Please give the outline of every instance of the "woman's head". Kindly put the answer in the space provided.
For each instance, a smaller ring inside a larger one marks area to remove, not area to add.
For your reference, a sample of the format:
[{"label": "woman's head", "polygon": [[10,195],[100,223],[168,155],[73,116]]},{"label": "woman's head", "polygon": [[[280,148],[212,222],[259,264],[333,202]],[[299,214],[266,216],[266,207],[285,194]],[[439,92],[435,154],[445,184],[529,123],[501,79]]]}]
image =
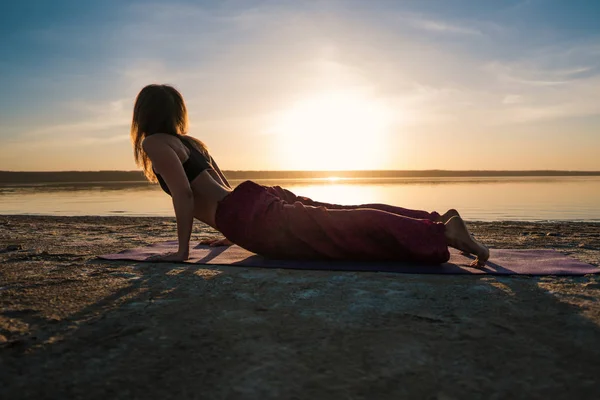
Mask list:
[{"label": "woman's head", "polygon": [[188,120],[187,115],[187,110],[183,99],[180,93],[173,86],[165,85],[151,84],[143,88],[138,95],[135,102],[131,130],[132,137],[139,135],[144,137],[156,133],[163,133],[175,135],[184,135],[187,131]]},{"label": "woman's head", "polygon": [[188,119],[186,106],[182,96],[176,89],[168,85],[151,84],[143,88],[137,96],[134,107],[130,133],[134,148],[134,156],[137,165],[143,167],[145,175],[152,181],[156,180],[150,162],[142,147],[142,143],[145,137],[157,133],[161,133],[173,135],[186,135],[188,128]]}]

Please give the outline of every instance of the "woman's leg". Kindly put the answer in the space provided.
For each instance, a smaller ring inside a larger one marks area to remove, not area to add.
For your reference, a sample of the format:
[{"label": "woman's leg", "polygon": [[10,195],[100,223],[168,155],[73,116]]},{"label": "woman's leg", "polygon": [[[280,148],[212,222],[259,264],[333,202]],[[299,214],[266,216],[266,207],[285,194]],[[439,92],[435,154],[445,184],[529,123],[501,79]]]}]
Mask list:
[{"label": "woman's leg", "polygon": [[[317,207],[324,207],[328,209],[335,210],[371,209],[379,210],[398,215],[416,219],[425,219],[437,222],[446,222],[451,216],[445,217],[434,211],[430,213],[426,211],[408,209],[391,205],[375,203],[373,204],[349,205],[341,205],[315,201],[306,197],[296,195],[292,192],[279,186],[274,186],[270,187],[266,187],[269,192],[283,200],[287,203],[293,204],[295,202],[299,202],[305,205]],[[455,210],[450,210],[455,212]]]},{"label": "woman's leg", "polygon": [[[425,219],[414,219],[375,209],[329,209],[323,206],[318,207],[302,204],[299,200],[289,204],[266,188],[250,182],[246,182],[240,185],[219,204],[215,218],[217,227],[229,240],[251,251],[271,258],[292,259],[382,260],[408,260],[432,263],[444,263],[449,257],[444,225]],[[284,194],[290,200],[289,194]]]},{"label": "woman's leg", "polygon": [[367,260],[408,260],[431,263],[442,263],[449,260],[448,246],[477,256],[470,266],[479,267],[484,266],[489,257],[489,250],[471,236],[463,220],[459,217],[452,217],[446,224],[422,219],[416,219],[374,209],[363,208],[339,210],[304,205],[297,201],[293,205],[285,204],[280,218],[288,223],[283,230],[288,235],[279,236],[284,239],[282,249],[287,248],[285,252],[291,252],[291,259],[314,253],[316,258]]},{"label": "woman's leg", "polygon": [[306,254],[314,254],[318,258],[362,260],[408,260],[433,263],[443,263],[449,259],[448,247],[443,224],[424,219],[415,219],[380,210],[367,208],[345,209],[329,209],[322,206],[316,207],[296,202],[282,206],[281,214],[287,223],[285,227],[284,247],[291,246],[285,250],[294,253],[297,249]]},{"label": "woman's leg", "polygon": [[459,216],[450,218],[445,224],[446,230],[445,234],[448,245],[462,251],[464,253],[469,253],[475,255],[476,259],[471,264],[472,267],[481,267],[485,265],[490,255],[488,248],[473,238],[473,237],[469,232],[463,220]]},{"label": "woman's leg", "polygon": [[[477,256],[476,260],[472,263],[472,266],[482,267],[489,257],[489,250],[479,242],[475,240],[457,210],[451,208],[445,213],[441,215],[435,211],[430,213],[425,211],[408,209],[385,204],[340,205],[315,201],[309,198],[296,195],[292,192],[279,186],[267,187],[270,193],[291,204],[298,202],[304,205],[316,207],[324,207],[330,210],[350,210],[367,209],[383,211],[400,216],[415,219],[427,220],[445,224],[452,220],[452,223],[446,234],[448,245],[460,250],[464,253],[473,254]],[[407,223],[399,221],[403,226]]]}]

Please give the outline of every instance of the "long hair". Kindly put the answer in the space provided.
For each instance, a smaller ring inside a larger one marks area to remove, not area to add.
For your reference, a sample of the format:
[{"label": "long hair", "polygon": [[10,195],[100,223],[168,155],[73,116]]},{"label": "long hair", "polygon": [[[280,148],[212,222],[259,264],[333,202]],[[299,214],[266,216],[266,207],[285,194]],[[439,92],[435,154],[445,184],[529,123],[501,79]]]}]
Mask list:
[{"label": "long hair", "polygon": [[137,96],[135,102],[130,132],[134,153],[134,158],[137,165],[143,168],[144,174],[149,181],[156,182],[157,178],[153,171],[151,161],[143,149],[142,142],[147,136],[157,133],[167,134],[180,137],[182,140],[186,140],[208,157],[208,152],[206,147],[200,140],[187,136],[188,126],[188,115],[186,106],[182,96],[174,87],[167,85],[151,84],[144,87]]}]

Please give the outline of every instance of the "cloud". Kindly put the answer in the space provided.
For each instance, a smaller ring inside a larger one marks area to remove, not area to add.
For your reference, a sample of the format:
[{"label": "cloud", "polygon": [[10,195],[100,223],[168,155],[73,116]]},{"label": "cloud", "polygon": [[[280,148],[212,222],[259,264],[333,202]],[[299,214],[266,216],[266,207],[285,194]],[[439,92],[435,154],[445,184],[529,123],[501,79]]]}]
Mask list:
[{"label": "cloud", "polygon": [[432,32],[445,33],[463,35],[469,35],[478,36],[483,35],[481,31],[472,27],[455,25],[442,21],[427,19],[414,18],[410,18],[409,21],[411,25],[417,28]]},{"label": "cloud", "polygon": [[553,70],[547,70],[535,64],[534,60],[522,60],[515,62],[503,62],[495,61],[488,64],[484,67],[499,81],[524,85],[537,86],[550,86],[563,85],[569,82],[563,74],[558,74]]},{"label": "cloud", "polygon": [[600,104],[597,99],[600,88],[600,53],[596,44],[585,41],[572,43],[568,46],[561,44],[548,45],[531,51],[527,55],[512,60],[494,61],[486,64],[483,69],[490,77],[489,91],[495,90],[506,93],[501,102],[504,107],[494,112],[491,103],[486,106],[490,108],[489,114],[496,114],[489,120],[495,123],[530,123],[541,121],[596,115],[600,114]]},{"label": "cloud", "polygon": [[522,103],[523,101],[523,96],[519,95],[510,94],[505,96],[502,102],[504,104],[515,104]]},{"label": "cloud", "polygon": [[48,146],[55,147],[56,145],[69,146],[113,143],[127,139],[129,130],[131,114],[128,99],[117,99],[103,102],[84,100],[70,100],[58,104],[61,109],[61,118],[64,122],[54,123],[48,122],[41,124],[37,123],[29,124],[25,123],[13,125],[0,125],[0,132],[7,137],[2,140],[6,143],[16,144],[21,143],[30,143],[33,147]]},{"label": "cloud", "polygon": [[130,140],[130,136],[126,134],[124,135],[119,135],[103,137],[88,137],[78,138],[78,144],[87,145],[106,144],[122,142],[126,142]]}]

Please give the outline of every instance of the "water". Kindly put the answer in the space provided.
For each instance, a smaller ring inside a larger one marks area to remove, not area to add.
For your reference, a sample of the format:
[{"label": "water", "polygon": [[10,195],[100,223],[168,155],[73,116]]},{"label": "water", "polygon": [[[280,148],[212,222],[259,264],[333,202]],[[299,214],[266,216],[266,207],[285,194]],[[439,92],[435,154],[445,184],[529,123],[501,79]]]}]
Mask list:
[{"label": "water", "polygon": [[[536,221],[600,221],[600,177],[502,177],[478,178],[408,178],[338,179],[256,180],[260,184],[281,186],[291,190],[295,193],[325,202],[344,204],[386,203],[408,208],[443,211],[451,208],[457,208],[466,220],[495,221],[505,220]],[[25,214],[70,216],[83,215],[174,216],[171,199],[156,186],[143,182],[92,182],[87,183],[49,184],[0,186],[0,214]],[[242,181],[233,181],[231,185],[237,185]]]}]

